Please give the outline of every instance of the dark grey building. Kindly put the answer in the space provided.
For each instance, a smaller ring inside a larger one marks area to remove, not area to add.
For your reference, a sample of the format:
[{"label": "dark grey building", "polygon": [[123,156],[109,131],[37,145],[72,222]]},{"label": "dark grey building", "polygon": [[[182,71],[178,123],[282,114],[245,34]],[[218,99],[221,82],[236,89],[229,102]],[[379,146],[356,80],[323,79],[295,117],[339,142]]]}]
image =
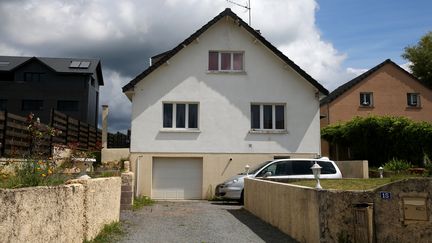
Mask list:
[{"label": "dark grey building", "polygon": [[99,95],[99,87],[104,84],[100,60],[96,59],[68,58],[22,57],[11,56],[0,56],[0,110],[6,110],[11,113],[24,116],[28,115],[31,112],[40,118],[43,123],[50,123],[50,117],[51,109],[55,109],[91,125],[97,127],[98,119]]}]

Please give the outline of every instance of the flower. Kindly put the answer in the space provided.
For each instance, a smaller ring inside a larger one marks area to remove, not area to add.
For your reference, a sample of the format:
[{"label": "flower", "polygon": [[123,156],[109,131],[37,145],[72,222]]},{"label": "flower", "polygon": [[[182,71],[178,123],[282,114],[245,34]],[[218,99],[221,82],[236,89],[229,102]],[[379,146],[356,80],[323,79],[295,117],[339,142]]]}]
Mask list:
[{"label": "flower", "polygon": [[45,177],[47,175],[43,173],[43,174],[40,175],[43,177]]}]

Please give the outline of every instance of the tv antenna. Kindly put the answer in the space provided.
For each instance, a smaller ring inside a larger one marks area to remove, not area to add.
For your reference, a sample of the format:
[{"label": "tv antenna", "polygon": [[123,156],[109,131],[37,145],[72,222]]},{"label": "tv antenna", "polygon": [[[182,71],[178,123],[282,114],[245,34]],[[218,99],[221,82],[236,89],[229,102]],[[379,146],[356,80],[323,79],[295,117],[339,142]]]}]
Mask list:
[{"label": "tv antenna", "polygon": [[244,5],[238,3],[231,0],[225,0],[228,2],[238,6],[246,9],[247,12],[248,10],[249,16],[249,26],[251,26],[251,9],[250,0],[248,0],[248,2]]}]

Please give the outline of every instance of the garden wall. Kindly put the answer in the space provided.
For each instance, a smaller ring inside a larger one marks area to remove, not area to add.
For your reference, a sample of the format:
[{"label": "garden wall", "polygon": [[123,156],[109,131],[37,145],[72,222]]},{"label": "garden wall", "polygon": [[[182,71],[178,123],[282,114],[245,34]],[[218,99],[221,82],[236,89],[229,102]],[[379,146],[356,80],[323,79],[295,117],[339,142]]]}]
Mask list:
[{"label": "garden wall", "polygon": [[245,179],[245,209],[276,227],[300,242],[428,242],[432,237],[432,202],[431,198],[432,186],[432,178],[420,178],[418,179],[409,179],[392,183],[373,190],[365,191],[353,191],[319,190],[282,183],[253,179]]},{"label": "garden wall", "polygon": [[0,242],[83,242],[84,239],[88,240],[93,239],[106,224],[119,221],[121,180],[119,176],[110,178],[104,178],[84,180],[76,180],[67,185],[54,186],[50,187],[39,187],[15,189],[0,189]]},{"label": "garden wall", "polygon": [[351,161],[335,161],[335,162],[339,168],[343,176],[343,178],[369,178],[369,174],[368,161],[366,160],[355,160]]},{"label": "garden wall", "polygon": [[302,242],[319,242],[320,235],[319,226],[319,213],[317,201],[317,191],[311,188],[304,187],[269,181],[250,179],[245,179],[245,208],[253,214],[265,221],[278,228],[283,232]]}]

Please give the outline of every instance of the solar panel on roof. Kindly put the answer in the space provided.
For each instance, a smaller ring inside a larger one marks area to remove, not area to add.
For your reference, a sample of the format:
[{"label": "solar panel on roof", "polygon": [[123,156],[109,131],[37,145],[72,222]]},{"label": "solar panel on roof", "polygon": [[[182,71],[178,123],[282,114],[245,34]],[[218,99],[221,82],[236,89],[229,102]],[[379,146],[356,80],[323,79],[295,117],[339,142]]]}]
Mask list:
[{"label": "solar panel on roof", "polygon": [[90,62],[88,61],[82,61],[79,66],[79,68],[88,68],[90,66]]},{"label": "solar panel on roof", "polygon": [[68,67],[73,68],[79,68],[79,67],[81,63],[80,61],[71,61],[70,66]]}]

